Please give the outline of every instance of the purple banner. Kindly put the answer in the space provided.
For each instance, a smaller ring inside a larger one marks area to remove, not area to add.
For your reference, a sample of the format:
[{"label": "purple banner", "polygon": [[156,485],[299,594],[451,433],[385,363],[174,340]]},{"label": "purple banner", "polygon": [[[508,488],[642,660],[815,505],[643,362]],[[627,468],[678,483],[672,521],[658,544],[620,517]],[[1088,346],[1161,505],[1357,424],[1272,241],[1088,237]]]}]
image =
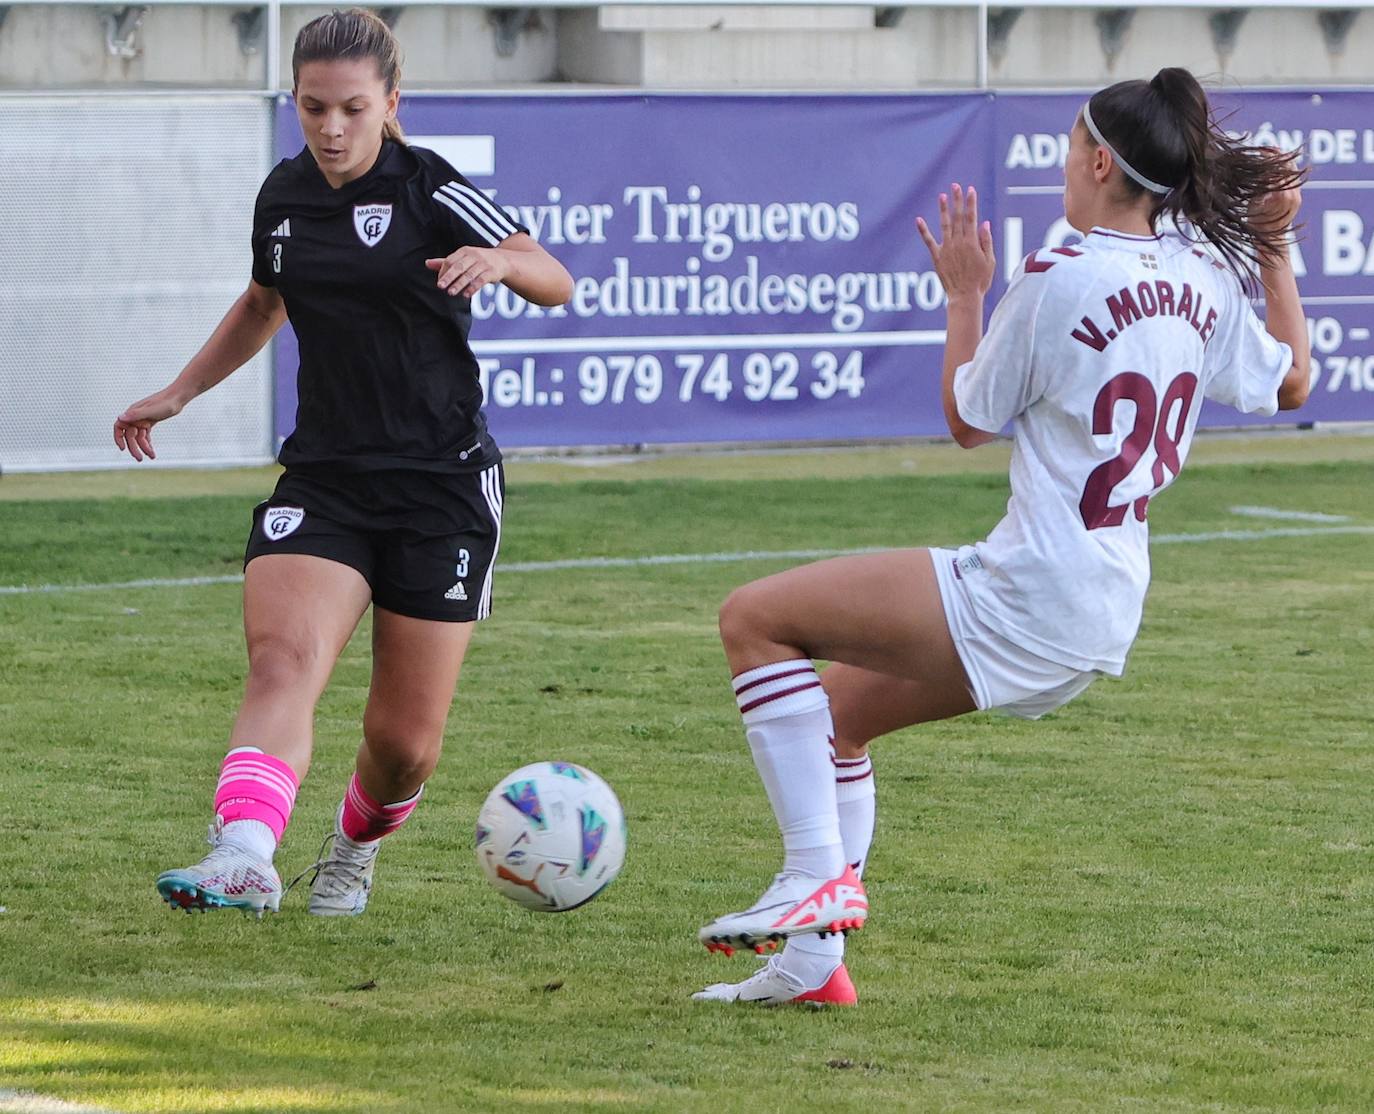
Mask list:
[{"label": "purple banner", "polygon": [[[489,423],[506,446],[850,439],[944,434],[938,387],[944,324],[942,293],[912,224],[917,213],[934,218],[934,197],[954,179],[978,186],[1008,269],[1033,248],[1077,238],[1062,220],[1062,157],[1081,94],[892,96],[657,96],[629,95],[410,97],[400,113],[412,141],[434,148],[514,214],[572,271],[577,289],[569,306],[543,310],[498,286],[474,298],[473,346],[482,363]],[[1359,124],[1374,115],[1374,93],[1232,94],[1233,127],[1255,130],[1258,142],[1307,143],[1314,173],[1303,211],[1308,230],[1300,251],[1300,285],[1310,308],[1319,375],[1310,405],[1293,420],[1374,419],[1374,359],[1369,342],[1373,313],[1374,131]],[[295,341],[286,329],[278,343],[277,426],[282,437],[294,426]],[[279,152],[291,155],[302,145],[293,107],[286,99],[276,120]],[[1239,424],[1238,414],[1205,410],[1204,424]]]}]

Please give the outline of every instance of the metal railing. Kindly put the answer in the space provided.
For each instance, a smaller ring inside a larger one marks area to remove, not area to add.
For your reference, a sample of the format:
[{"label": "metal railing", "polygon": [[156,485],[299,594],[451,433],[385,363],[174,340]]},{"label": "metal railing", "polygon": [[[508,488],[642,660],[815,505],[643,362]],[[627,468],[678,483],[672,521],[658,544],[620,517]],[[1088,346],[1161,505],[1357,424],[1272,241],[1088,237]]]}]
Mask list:
[{"label": "metal railing", "polygon": [[[1021,0],[1015,3],[990,4],[984,0],[923,0],[913,3],[890,4],[868,0],[612,0],[484,0],[425,0],[417,4],[370,5],[391,22],[407,7],[470,7],[490,10],[621,7],[870,7],[880,13],[880,25],[891,26],[901,11],[908,8],[951,8],[976,10],[976,86],[983,89],[989,86],[991,31],[996,20],[1025,9],[1084,9],[1099,12],[1099,19],[1144,8],[1186,8],[1238,13],[1255,9],[1304,9],[1316,11],[1328,36],[1343,37],[1357,12],[1374,10],[1374,3],[1333,7],[1333,0],[1158,0]],[[133,38],[149,9],[159,6],[201,7],[206,6],[235,8],[242,16],[240,34],[257,18],[265,23],[265,72],[263,93],[281,93],[279,82],[282,44],[282,0],[253,3],[249,0],[141,0],[128,4],[100,4],[85,0],[7,0],[0,4],[0,34],[8,11],[15,6],[95,7],[103,12],[107,28],[107,43],[112,54],[132,58]]]}]

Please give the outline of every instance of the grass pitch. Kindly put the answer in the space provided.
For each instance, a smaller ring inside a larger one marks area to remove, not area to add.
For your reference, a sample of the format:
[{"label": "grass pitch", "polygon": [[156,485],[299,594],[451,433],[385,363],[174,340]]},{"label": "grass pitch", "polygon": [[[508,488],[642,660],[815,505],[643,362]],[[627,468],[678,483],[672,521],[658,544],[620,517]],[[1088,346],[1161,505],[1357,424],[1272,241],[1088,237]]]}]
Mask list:
[{"label": "grass pitch", "polygon": [[[235,584],[0,595],[0,1024],[0,1086],[123,1111],[847,1111],[1368,1110],[1374,1107],[1374,859],[1373,534],[1337,531],[1374,525],[1372,442],[1204,442],[1186,476],[1150,508],[1156,535],[1305,530],[1320,533],[1159,544],[1144,628],[1124,682],[1108,682],[1036,725],[983,715],[905,732],[874,746],[880,813],[868,881],[875,914],[848,954],[862,1004],[854,1011],[743,1010],[691,1003],[690,991],[753,966],[706,955],[693,939],[700,922],[754,898],[778,863],[777,837],[736,721],[714,628],[715,607],[732,586],[789,564],[786,560],[498,573],[495,617],[475,638],[449,728],[446,755],[414,820],[384,848],[369,913],[346,923],[309,918],[297,894],[274,919],[175,915],[156,899],[154,874],[199,857],[217,766],[245,673]],[[502,558],[510,560],[954,543],[983,535],[1007,497],[1001,467],[997,448],[963,457],[940,450],[512,466]],[[268,473],[18,478],[0,480],[0,584],[92,584],[237,573],[250,507],[271,488]],[[525,913],[484,887],[471,854],[472,820],[487,789],[510,768],[547,756],[587,763],[617,787],[630,819],[630,852],[623,876],[594,904],[564,917]],[[342,660],[317,715],[316,759],[278,862],[287,878],[311,861],[350,769],[367,682],[366,624]],[[1344,523],[1240,518],[1241,504],[1347,517]]]}]

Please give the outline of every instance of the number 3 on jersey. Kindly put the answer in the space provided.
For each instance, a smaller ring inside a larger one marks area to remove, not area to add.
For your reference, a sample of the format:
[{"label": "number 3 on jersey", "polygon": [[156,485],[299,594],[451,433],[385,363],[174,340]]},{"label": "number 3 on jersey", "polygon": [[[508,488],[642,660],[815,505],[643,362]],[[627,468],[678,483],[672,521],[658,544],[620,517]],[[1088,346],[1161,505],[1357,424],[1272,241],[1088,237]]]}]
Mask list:
[{"label": "number 3 on jersey", "polygon": [[1153,445],[1155,458],[1152,470],[1153,491],[1130,504],[1138,521],[1145,521],[1148,500],[1166,484],[1166,471],[1177,477],[1182,467],[1179,450],[1199,378],[1191,373],[1183,373],[1168,384],[1160,401],[1150,378],[1135,372],[1122,372],[1103,386],[1094,403],[1092,433],[1098,435],[1112,433],[1117,403],[1127,401],[1135,405],[1134,425],[1117,455],[1095,468],[1088,478],[1079,505],[1084,526],[1089,530],[1122,525],[1129,505],[1109,503],[1114,488],[1129,476],[1144,453]]},{"label": "number 3 on jersey", "polygon": [[272,256],[272,269],[275,274],[280,274],[282,269],[283,243],[277,242],[272,245],[273,249]]}]

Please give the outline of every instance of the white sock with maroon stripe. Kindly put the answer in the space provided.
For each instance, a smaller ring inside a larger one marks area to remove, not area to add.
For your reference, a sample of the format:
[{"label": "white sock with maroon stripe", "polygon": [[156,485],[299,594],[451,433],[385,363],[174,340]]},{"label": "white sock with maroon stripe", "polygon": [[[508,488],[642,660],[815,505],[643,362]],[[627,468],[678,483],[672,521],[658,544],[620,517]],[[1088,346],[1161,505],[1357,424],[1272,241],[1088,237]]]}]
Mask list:
[{"label": "white sock with maroon stripe", "polygon": [[[875,826],[876,800],[871,758],[866,755],[860,759],[849,760],[836,758],[834,762],[838,817],[845,859],[862,876]],[[815,934],[790,937],[780,957],[781,968],[801,979],[808,988],[819,988],[842,961],[845,949],[845,938],[838,934],[822,938]]]},{"label": "white sock with maroon stripe", "polygon": [[774,663],[741,673],[732,680],[751,751],[782,833],[785,856],[783,871],[825,879],[837,877],[844,871],[844,850],[840,835],[829,740],[832,730],[828,699],[812,662],[804,659]]},{"label": "white sock with maroon stripe", "polygon": [[871,757],[866,754],[860,759],[835,759],[837,808],[845,858],[862,878],[874,832],[876,817],[876,792]]}]

